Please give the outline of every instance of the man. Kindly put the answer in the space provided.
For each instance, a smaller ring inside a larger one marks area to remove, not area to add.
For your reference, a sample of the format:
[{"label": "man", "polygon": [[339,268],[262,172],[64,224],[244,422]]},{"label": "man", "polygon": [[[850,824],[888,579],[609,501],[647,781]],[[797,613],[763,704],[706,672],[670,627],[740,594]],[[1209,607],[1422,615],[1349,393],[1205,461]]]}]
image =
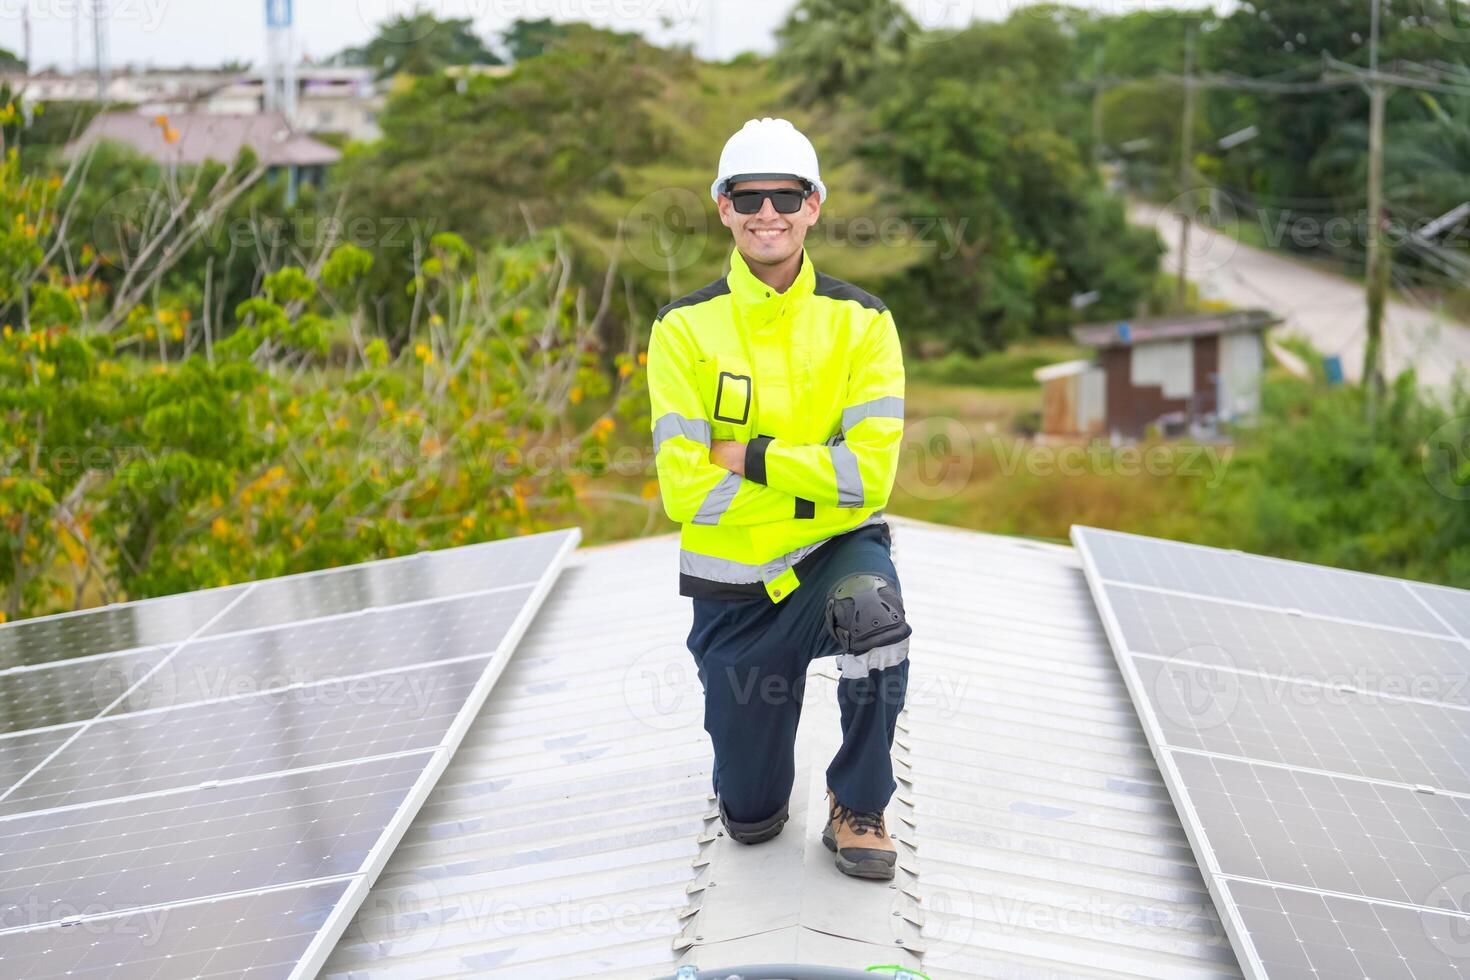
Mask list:
[{"label": "man", "polygon": [[892,879],[897,856],[882,814],[895,788],[889,751],[907,687],[909,634],[883,514],[896,475],[903,425],[904,369],[894,319],[877,297],[814,270],[803,243],[827,196],[812,144],[785,119],[750,120],[724,147],[711,193],[735,242],[728,275],[662,308],[653,326],[647,363],[656,464],[664,510],[682,525],[680,593],[693,599],[693,623],[687,640],[705,693],[705,726],[714,746],[713,786],[726,833],[751,845],[776,837],[786,821],[794,776],[794,745],[807,667],[814,657],[836,656],[843,744],[827,769],[828,821],[822,838],[842,871],[858,877]]}]

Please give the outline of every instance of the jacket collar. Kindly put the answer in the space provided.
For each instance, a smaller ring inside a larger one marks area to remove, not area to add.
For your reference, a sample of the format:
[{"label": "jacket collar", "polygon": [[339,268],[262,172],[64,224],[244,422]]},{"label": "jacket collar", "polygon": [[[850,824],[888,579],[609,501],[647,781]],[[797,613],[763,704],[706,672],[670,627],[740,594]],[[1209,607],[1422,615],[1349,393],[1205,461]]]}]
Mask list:
[{"label": "jacket collar", "polygon": [[815,286],[816,274],[809,256],[803,247],[801,267],[795,280],[785,292],[778,293],[752,273],[743,256],[737,248],[732,250],[727,281],[733,298],[737,304],[759,318],[769,318],[786,312],[813,294]]}]

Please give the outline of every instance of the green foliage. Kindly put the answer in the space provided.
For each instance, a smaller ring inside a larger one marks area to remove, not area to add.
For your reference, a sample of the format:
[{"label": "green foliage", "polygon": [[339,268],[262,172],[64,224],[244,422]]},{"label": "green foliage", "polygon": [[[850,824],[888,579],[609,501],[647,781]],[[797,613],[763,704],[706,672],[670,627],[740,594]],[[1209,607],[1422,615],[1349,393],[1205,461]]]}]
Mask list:
[{"label": "green foliage", "polygon": [[[1199,70],[1284,83],[1312,83],[1322,78],[1328,58],[1362,67],[1368,66],[1372,5],[1364,0],[1251,0],[1220,11],[1147,11],[1122,16],[1079,18],[1077,77],[1088,84],[1098,75],[1115,81],[1102,99],[1105,140],[1133,188],[1165,201],[1179,193],[1183,50],[1186,27],[1195,27]],[[1360,85],[1297,92],[1219,88],[1199,92],[1193,167],[1209,185],[1222,189],[1244,221],[1248,238],[1262,237],[1272,246],[1318,253],[1360,269],[1365,237],[1369,100]],[[1389,89],[1384,197],[1393,223],[1415,226],[1455,208],[1470,194],[1470,96]],[[1391,71],[1422,75],[1424,65],[1462,76],[1470,67],[1463,43],[1463,5],[1453,0],[1383,0],[1381,60]],[[1395,263],[1432,284],[1453,286],[1463,275],[1463,256],[1445,255],[1443,243],[1412,242],[1396,250]],[[1218,139],[1254,126],[1258,136],[1229,150],[1218,147]],[[1348,228],[1346,236],[1321,233],[1330,223]],[[1125,152],[1120,146],[1146,142]]]},{"label": "green foliage", "polygon": [[518,63],[541,55],[551,46],[572,36],[576,30],[575,25],[560,24],[547,18],[532,20],[517,18],[500,36],[513,61]]},{"label": "green foliage", "polygon": [[1106,195],[1068,136],[1070,107],[1051,80],[1067,71],[1071,43],[1054,20],[1022,12],[1002,24],[975,25],[940,44],[919,45],[876,106],[877,133],[864,148],[872,165],[906,188],[917,212],[951,229],[963,229],[957,249],[913,269],[886,298],[918,315],[914,326],[972,353],[993,350],[1033,333],[1057,333],[1074,320],[1071,296],[1096,290],[1103,295],[1092,313],[1105,317],[1131,314],[1151,285],[1160,249],[1154,234],[1129,228],[1120,203]]},{"label": "green foliage", "polygon": [[903,6],[893,0],[800,0],[776,32],[779,47],[774,66],[787,75],[802,79],[794,94],[805,106],[832,99],[863,86],[873,79],[885,79],[899,69],[911,38],[919,34],[919,27]]},{"label": "green foliage", "polygon": [[1374,420],[1367,420],[1362,387],[1327,388],[1320,382],[1282,376],[1265,385],[1261,424],[1242,433],[1222,487],[1200,494],[1201,539],[1224,541],[1241,550],[1465,587],[1470,583],[1470,457],[1465,451],[1470,415],[1470,393],[1459,391],[1448,406],[1417,389],[1412,374],[1406,372],[1393,383]]},{"label": "green foliage", "polygon": [[346,49],[336,57],[344,64],[375,67],[380,77],[401,74],[416,76],[431,75],[449,66],[476,65],[497,65],[503,63],[473,31],[473,21],[469,19],[440,19],[422,8],[416,8],[413,12],[400,15],[380,25],[372,39],[363,47]]},{"label": "green foliage", "polygon": [[[569,444],[581,452],[606,442],[617,423],[604,411],[578,432],[568,421],[599,401],[629,411],[642,384],[639,366],[621,359],[615,386],[593,351],[580,304],[555,288],[569,272],[548,240],[482,254],[450,235],[435,237],[433,259],[419,275],[426,318],[421,333],[395,354],[384,342],[363,340],[361,292],[373,258],[361,248],[345,244],[323,259],[321,277],[289,264],[270,271],[235,311],[240,328],[210,345],[187,308],[139,303],[109,334],[87,328],[82,310],[105,301],[105,290],[84,271],[50,267],[36,245],[56,225],[57,180],[24,176],[13,153],[0,170],[0,253],[10,312],[30,313],[22,325],[0,327],[0,591],[0,619],[192,589],[505,536],[549,526],[571,507],[578,485],[596,466],[548,464],[533,452]],[[345,365],[328,363],[332,336],[352,338]]]},{"label": "green foliage", "polygon": [[1044,366],[1087,356],[1083,349],[1058,344],[1020,344],[1003,351],[977,357],[956,352],[932,360],[909,359],[906,365],[907,378],[917,382],[995,389],[1027,389],[1039,387],[1033,372]]}]

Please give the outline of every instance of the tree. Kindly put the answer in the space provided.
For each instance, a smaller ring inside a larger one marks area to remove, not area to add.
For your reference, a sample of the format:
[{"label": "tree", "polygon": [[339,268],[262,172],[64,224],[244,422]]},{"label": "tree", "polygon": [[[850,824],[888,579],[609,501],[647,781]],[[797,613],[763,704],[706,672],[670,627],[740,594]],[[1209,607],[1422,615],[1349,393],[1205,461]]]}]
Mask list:
[{"label": "tree", "polygon": [[1103,296],[1090,312],[1100,316],[1130,315],[1151,285],[1160,250],[1154,234],[1128,227],[1120,203],[1106,196],[1068,132],[1076,132],[1075,107],[1052,81],[1067,73],[1072,49],[1057,20],[1023,12],[1000,24],[978,24],[939,44],[916,48],[874,107],[876,125],[864,152],[871,165],[907,189],[914,211],[957,231],[958,247],[911,270],[887,299],[892,306],[901,302],[915,315],[910,324],[973,352],[989,351],[1035,331],[1056,333],[1075,318],[1069,302],[1074,294],[1097,290]]},{"label": "tree", "polygon": [[910,40],[920,29],[905,9],[894,0],[801,0],[776,32],[778,43],[775,64],[780,71],[799,80],[798,99],[809,105],[859,88],[870,79],[885,76],[897,68]]},{"label": "tree", "polygon": [[[1222,135],[1256,124],[1262,134],[1241,150],[1222,158],[1219,180],[1237,193],[1258,195],[1267,206],[1303,205],[1329,212],[1338,204],[1350,211],[1365,198],[1359,163],[1340,155],[1321,157],[1343,127],[1368,118],[1368,98],[1358,87],[1300,94],[1226,92],[1206,102],[1212,130]],[[1219,28],[1201,38],[1201,64],[1208,70],[1233,72],[1248,77],[1307,80],[1321,76],[1324,55],[1364,67],[1368,65],[1372,5],[1362,0],[1256,0],[1242,4],[1220,22]],[[1440,0],[1383,0],[1381,59],[1386,63],[1397,60],[1464,62],[1452,35],[1425,26]],[[1397,99],[1390,102],[1390,128],[1407,108]]]},{"label": "tree", "polygon": [[[1179,170],[1183,100],[1183,87],[1160,77],[1180,75],[1185,61],[1185,38],[1191,29],[1197,37],[1205,35],[1215,18],[1209,10],[1150,10],[1113,17],[1075,16],[1069,21],[1076,31],[1075,62],[1078,80],[1089,87],[1100,82],[1108,86],[1103,97],[1102,131],[1105,144],[1116,155],[1122,143],[1142,144],[1122,155],[1137,181],[1159,182],[1166,188],[1174,188]],[[1205,120],[1197,119],[1195,145],[1204,145],[1210,134]]]},{"label": "tree", "polygon": [[335,59],[349,65],[371,66],[383,77],[398,74],[421,76],[433,74],[449,66],[502,64],[501,59],[486,47],[473,30],[470,19],[439,19],[423,9],[416,9],[410,14],[401,15],[381,25],[373,38],[363,47],[346,49]]},{"label": "tree", "polygon": [[518,18],[500,36],[513,62],[518,63],[543,54],[550,46],[572,35],[574,29],[568,25],[561,25],[547,18],[532,20]]},{"label": "tree", "polygon": [[[642,377],[632,350],[615,357],[616,383],[597,359],[599,321],[586,315],[587,298],[570,287],[569,258],[548,236],[495,252],[476,252],[454,235],[437,235],[413,269],[414,337],[397,354],[362,330],[372,257],[352,244],[339,247],[316,269],[286,266],[269,274],[234,313],[240,329],[213,343],[187,309],[152,302],[131,304],[124,320],[106,333],[88,327],[112,301],[85,257],[67,258],[57,176],[26,177],[11,154],[0,168],[0,294],[26,317],[0,333],[0,620],[199,588],[501,537],[563,521],[579,482],[607,462],[589,451],[606,443],[619,415],[636,415]],[[537,450],[576,449],[575,466],[539,464]],[[610,407],[586,423],[572,419],[584,402]],[[326,364],[335,338],[343,347],[340,364]]]}]

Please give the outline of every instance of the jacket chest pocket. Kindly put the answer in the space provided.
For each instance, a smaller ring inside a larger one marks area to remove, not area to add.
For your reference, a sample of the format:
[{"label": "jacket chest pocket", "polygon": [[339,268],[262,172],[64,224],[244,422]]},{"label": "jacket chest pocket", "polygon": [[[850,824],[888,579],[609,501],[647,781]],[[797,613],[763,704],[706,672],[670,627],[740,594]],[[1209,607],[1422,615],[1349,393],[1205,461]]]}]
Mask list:
[{"label": "jacket chest pocket", "polygon": [[748,363],[739,358],[722,354],[709,357],[696,363],[702,396],[714,439],[747,439],[754,424],[756,401],[753,374]]}]

